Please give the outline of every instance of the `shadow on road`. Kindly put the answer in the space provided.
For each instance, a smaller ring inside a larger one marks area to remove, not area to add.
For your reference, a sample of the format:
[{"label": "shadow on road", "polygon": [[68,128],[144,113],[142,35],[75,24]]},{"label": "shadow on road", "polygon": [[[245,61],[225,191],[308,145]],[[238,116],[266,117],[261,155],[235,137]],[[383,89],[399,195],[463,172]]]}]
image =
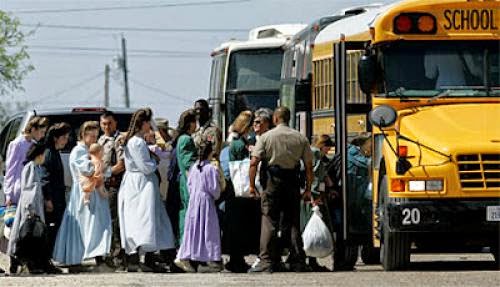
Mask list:
[{"label": "shadow on road", "polygon": [[499,270],[499,268],[494,261],[431,261],[429,262],[412,262],[409,267],[408,271],[435,271],[439,272],[462,271],[490,271]]}]

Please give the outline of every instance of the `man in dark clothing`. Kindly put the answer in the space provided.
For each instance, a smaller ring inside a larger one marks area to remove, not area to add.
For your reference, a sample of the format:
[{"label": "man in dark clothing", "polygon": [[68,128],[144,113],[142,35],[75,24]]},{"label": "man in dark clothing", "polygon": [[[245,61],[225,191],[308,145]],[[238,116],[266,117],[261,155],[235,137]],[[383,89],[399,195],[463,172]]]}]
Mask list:
[{"label": "man in dark clothing", "polygon": [[198,148],[203,140],[207,140],[212,144],[212,148],[214,152],[214,159],[218,160],[221,149],[222,143],[222,135],[221,131],[211,119],[211,113],[208,102],[204,99],[200,99],[195,102],[194,109],[196,113],[197,119],[198,128],[192,136],[196,146]]},{"label": "man in dark clothing", "polygon": [[290,230],[290,241],[291,245],[290,254],[291,270],[298,272],[306,271],[304,250],[300,232],[300,209],[299,166],[301,159],[304,163],[306,170],[306,185],[303,197],[305,201],[309,201],[311,196],[311,184],[313,176],[312,169],[312,153],[307,139],[297,131],[287,126],[290,119],[290,111],[284,107],[279,107],[274,111],[273,120],[276,127],[263,135],[257,143],[252,153],[250,168],[250,193],[254,196],[259,196],[255,188],[255,181],[258,163],[264,159],[268,164],[268,179],[266,188],[261,195],[262,217],[262,226],[260,242],[260,262],[248,272],[272,272],[279,268],[281,262],[280,257],[281,252],[278,247],[278,230]]}]

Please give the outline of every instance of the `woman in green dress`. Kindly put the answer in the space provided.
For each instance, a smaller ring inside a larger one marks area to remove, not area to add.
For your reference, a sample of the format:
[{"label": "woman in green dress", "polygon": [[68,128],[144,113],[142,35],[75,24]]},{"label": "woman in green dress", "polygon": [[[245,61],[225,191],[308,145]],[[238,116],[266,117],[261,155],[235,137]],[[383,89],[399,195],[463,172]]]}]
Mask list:
[{"label": "woman in green dress", "polygon": [[178,124],[178,136],[176,140],[176,156],[180,174],[179,188],[181,203],[179,214],[179,242],[182,242],[184,231],[185,216],[189,203],[189,193],[187,185],[187,176],[190,168],[196,160],[197,151],[193,140],[191,136],[196,130],[196,113],[192,110],[187,110],[181,114]]}]

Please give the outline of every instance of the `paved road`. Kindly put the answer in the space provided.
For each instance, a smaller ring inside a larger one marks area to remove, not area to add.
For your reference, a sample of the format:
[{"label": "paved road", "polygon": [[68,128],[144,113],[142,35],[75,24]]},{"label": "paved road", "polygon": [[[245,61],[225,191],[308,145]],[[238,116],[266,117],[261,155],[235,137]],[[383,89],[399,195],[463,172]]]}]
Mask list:
[{"label": "paved road", "polygon": [[[255,275],[223,273],[217,274],[163,274],[141,273],[132,274],[124,273],[110,273],[104,274],[84,273],[76,275],[65,274],[56,276],[32,276],[0,277],[0,286],[4,287],[17,286],[85,286],[89,287],[104,286],[256,286],[338,286],[346,287],[353,286],[474,286],[500,286],[500,271],[496,271],[492,262],[492,256],[485,254],[459,254],[455,255],[413,255],[410,271],[400,272],[384,272],[380,266],[366,266],[359,262],[355,272],[301,273],[280,273]],[[5,260],[0,260],[4,264],[5,264]]]}]

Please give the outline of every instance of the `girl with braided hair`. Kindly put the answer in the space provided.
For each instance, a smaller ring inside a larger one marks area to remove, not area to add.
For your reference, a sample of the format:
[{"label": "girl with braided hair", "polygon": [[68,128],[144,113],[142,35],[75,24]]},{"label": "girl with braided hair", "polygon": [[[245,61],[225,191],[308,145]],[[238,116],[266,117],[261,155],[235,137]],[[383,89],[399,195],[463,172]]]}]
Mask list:
[{"label": "girl with braided hair", "polygon": [[213,156],[212,144],[207,141],[202,141],[199,146],[197,162],[190,168],[187,182],[189,190],[190,199],[185,219],[185,223],[184,236],[175,263],[179,267],[187,272],[196,272],[189,260],[199,262],[198,272],[218,272],[222,270],[221,259],[221,253],[220,230],[217,212],[217,208],[215,202],[219,197],[221,192],[219,170],[211,164],[209,159]]},{"label": "girl with braided hair", "polygon": [[170,220],[160,198],[159,182],[155,172],[157,168],[157,161],[151,155],[144,137],[151,129],[152,111],[146,108],[137,110],[133,116],[125,140],[124,157],[126,169],[118,195],[118,211],[120,227],[121,243],[129,257],[128,264],[128,272],[137,272],[139,261],[139,252],[150,254],[157,251],[175,249],[173,233]]}]

